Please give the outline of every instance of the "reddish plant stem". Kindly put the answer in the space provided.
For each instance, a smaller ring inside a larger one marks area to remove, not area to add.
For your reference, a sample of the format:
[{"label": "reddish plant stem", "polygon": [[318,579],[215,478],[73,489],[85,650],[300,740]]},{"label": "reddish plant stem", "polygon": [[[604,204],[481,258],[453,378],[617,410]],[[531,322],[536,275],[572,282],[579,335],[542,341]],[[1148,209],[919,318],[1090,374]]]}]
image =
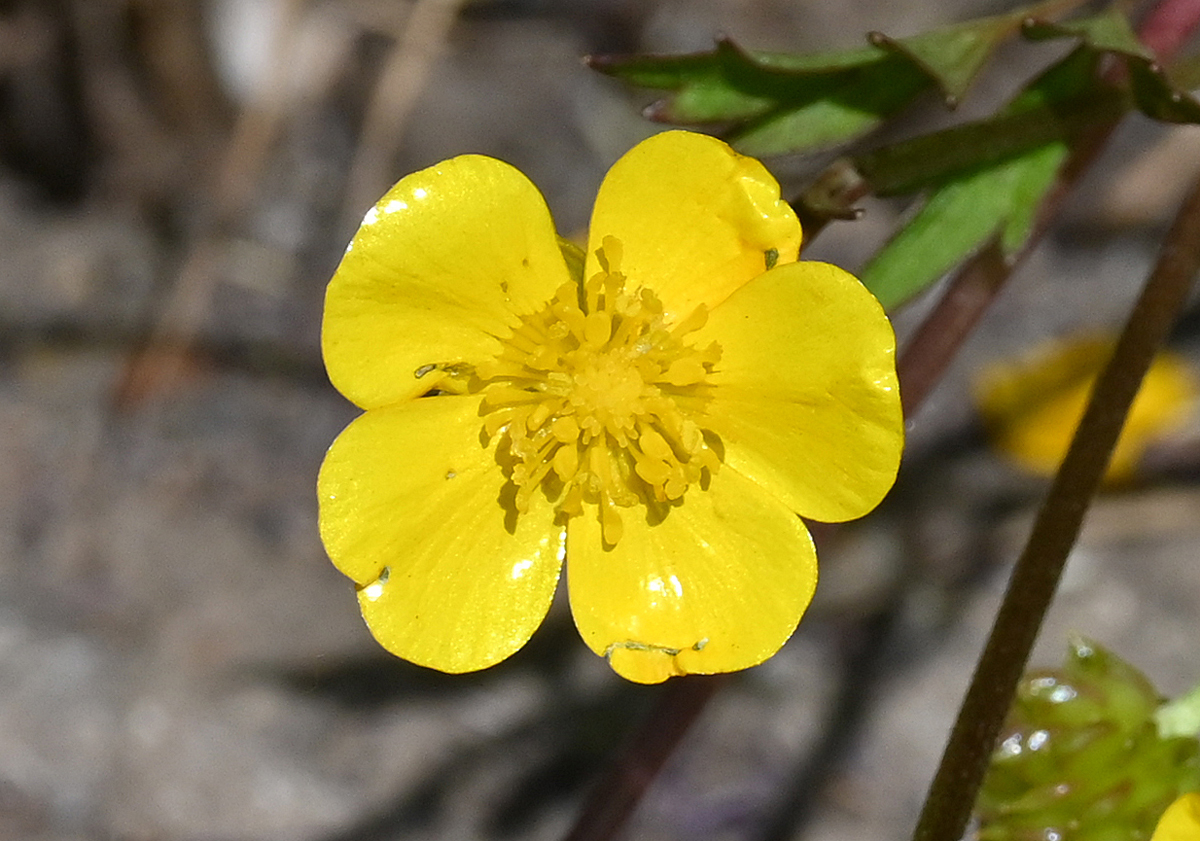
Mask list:
[{"label": "reddish plant stem", "polygon": [[1140,40],[1154,52],[1161,61],[1167,61],[1181,49],[1200,26],[1200,0],[1175,0],[1175,2],[1161,2],[1151,9],[1139,27],[1138,32]]},{"label": "reddish plant stem", "polygon": [[901,353],[897,364],[902,404],[907,418],[913,417],[942,376],[959,349],[1008,278],[1011,271],[1005,264],[998,245],[993,241],[954,276],[946,291]]}]

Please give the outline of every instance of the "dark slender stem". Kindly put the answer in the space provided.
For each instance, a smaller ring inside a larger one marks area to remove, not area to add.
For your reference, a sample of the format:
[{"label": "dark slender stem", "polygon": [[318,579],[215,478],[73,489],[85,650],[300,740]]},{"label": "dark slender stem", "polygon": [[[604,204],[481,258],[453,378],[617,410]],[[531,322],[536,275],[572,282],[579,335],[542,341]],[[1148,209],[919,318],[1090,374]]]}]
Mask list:
[{"label": "dark slender stem", "polygon": [[1067,454],[1038,515],[1025,550],[1017,562],[992,631],[966,695],[914,835],[915,841],[958,841],[964,832],[995,742],[1017,684],[1091,500],[1099,486],[1126,415],[1152,359],[1161,346],[1183,306],[1200,265],[1200,183],[1195,183],[1166,239],[1160,258],[1125,326],[1113,356],[1101,376]]}]

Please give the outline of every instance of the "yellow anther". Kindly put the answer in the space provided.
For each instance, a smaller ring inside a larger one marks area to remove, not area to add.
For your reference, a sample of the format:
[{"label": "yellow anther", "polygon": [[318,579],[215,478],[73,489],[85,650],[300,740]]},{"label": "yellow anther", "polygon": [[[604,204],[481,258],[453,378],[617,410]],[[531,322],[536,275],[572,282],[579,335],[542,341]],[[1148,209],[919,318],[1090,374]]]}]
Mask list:
[{"label": "yellow anther", "polygon": [[675,360],[663,376],[663,381],[678,386],[690,385],[701,381],[707,373],[702,362],[694,356]]},{"label": "yellow anther", "polygon": [[586,317],[584,328],[585,341],[589,346],[597,348],[608,342],[611,336],[611,320],[608,312],[602,311],[589,313]]},{"label": "yellow anther", "polygon": [[652,486],[658,486],[664,484],[670,476],[670,468],[665,462],[646,458],[637,459],[636,473]]},{"label": "yellow anther", "polygon": [[554,420],[549,427],[551,432],[557,440],[563,443],[573,442],[578,439],[580,430],[577,421],[573,415],[562,415]]},{"label": "yellow anther", "polygon": [[617,238],[610,236],[605,236],[602,241],[601,247],[597,252],[597,258],[605,273],[613,273],[619,271],[620,264],[623,256],[623,246]]},{"label": "yellow anther", "polygon": [[541,402],[535,407],[526,420],[526,428],[531,431],[538,429],[549,418],[551,411],[551,405],[546,402]]},{"label": "yellow anther", "polygon": [[578,452],[574,443],[560,447],[555,453],[553,459],[553,468],[558,477],[565,482],[573,478],[577,472],[579,464]]},{"label": "yellow anther", "polygon": [[703,444],[703,433],[700,427],[692,420],[684,419],[680,427],[680,442],[684,450],[690,453],[696,453]]},{"label": "yellow anther", "polygon": [[649,456],[666,461],[674,458],[674,454],[670,446],[664,438],[652,428],[643,428],[638,440],[641,450]]}]

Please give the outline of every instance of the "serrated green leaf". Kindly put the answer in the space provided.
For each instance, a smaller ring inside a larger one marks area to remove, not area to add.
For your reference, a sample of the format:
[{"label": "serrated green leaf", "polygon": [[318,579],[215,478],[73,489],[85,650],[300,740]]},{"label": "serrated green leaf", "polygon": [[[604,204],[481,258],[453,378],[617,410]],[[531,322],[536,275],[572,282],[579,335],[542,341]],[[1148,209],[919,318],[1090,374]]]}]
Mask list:
[{"label": "serrated green leaf", "polygon": [[794,104],[821,98],[831,86],[836,89],[859,70],[889,60],[887,52],[871,47],[831,52],[799,55],[745,51],[728,39],[721,39],[711,52],[677,56],[594,57],[588,61],[594,69],[638,86],[673,91],[675,95],[652,106],[653,118],[683,123],[735,121],[756,116],[783,103]]},{"label": "serrated green leaf", "polygon": [[1086,129],[1118,119],[1131,107],[1119,91],[1096,83],[1097,53],[1080,48],[1041,76],[997,115],[860,153],[852,159],[853,167],[878,196],[913,193],[922,188],[940,186],[958,177],[1013,158],[1052,142],[1067,141]]},{"label": "serrated green leaf", "polygon": [[1068,21],[1052,22],[1031,17],[1023,27],[1023,34],[1033,40],[1041,40],[1064,37],[1078,37],[1084,44],[1098,51],[1111,52],[1150,61],[1154,60],[1154,55],[1137,37],[1126,16],[1113,7],[1098,14]]},{"label": "serrated green leaf", "polygon": [[865,134],[902,108],[914,97],[929,86],[928,78],[907,63],[895,59],[875,63],[851,73],[838,74],[837,78],[825,80],[820,95],[793,105],[785,101],[779,107],[745,123],[730,133],[729,140],[741,152],[758,157],[829,147]]},{"label": "serrated green leaf", "polygon": [[1183,124],[1200,124],[1200,100],[1173,84],[1159,65],[1153,62],[1143,63],[1135,62],[1130,65],[1131,86],[1138,109],[1151,118],[1167,122]]},{"label": "serrated green leaf", "polygon": [[852,49],[808,54],[794,54],[748,51],[722,39],[711,52],[678,56],[595,57],[589,60],[592,68],[638,86],[670,91],[670,95],[645,110],[651,119],[682,124],[727,124],[732,142],[744,152],[759,155],[790,153],[832,146],[865,134],[906,106],[922,91],[937,86],[948,100],[958,101],[1000,41],[1013,34],[1028,15],[1051,16],[1081,4],[1084,0],[1048,0],[1007,14],[958,24],[906,38],[892,39],[876,33],[873,44]]},{"label": "serrated green leaf", "polygon": [[1154,53],[1139,40],[1126,15],[1114,8],[1110,8],[1098,14],[1066,22],[1033,21],[1023,27],[1024,35],[1033,39],[1076,37],[1093,50],[1117,54],[1125,59],[1130,71],[1130,85],[1137,107],[1149,117],[1162,121],[1187,124],[1200,123],[1200,102],[1185,89],[1173,83],[1157,61]]},{"label": "serrated green leaf", "polygon": [[1094,95],[1078,97],[1073,101],[1050,104],[1028,103],[1020,109],[1007,111],[994,117],[960,125],[865,152],[852,158],[855,168],[870,185],[875,195],[886,196],[912,193],[926,187],[944,184],[956,177],[1028,152],[1051,142],[1068,140],[1082,130],[1118,118],[1128,110],[1128,103],[1117,95],[1097,90]]},{"label": "serrated green leaf", "polygon": [[685,56],[651,56],[592,59],[592,67],[634,84],[674,91],[673,95],[651,105],[646,112],[651,119],[682,124],[732,123],[731,142],[748,154],[769,155],[830,146],[863,134],[903,107],[920,91],[930,86],[929,77],[909,60],[874,46],[833,52],[799,55],[744,51],[728,40],[721,40],[712,52]]},{"label": "serrated green leaf", "polygon": [[[938,182],[920,209],[865,266],[859,276],[888,310],[919,293],[994,237],[1007,258],[1019,251],[1031,234],[1038,208],[1069,152],[1068,131],[1053,131],[1049,142],[1034,143],[1017,154],[995,159],[986,156],[986,146],[977,165]],[[1095,54],[1081,48],[1042,74],[1005,109],[1000,118],[1011,119],[1025,113],[1039,114],[1058,103],[1077,101],[1094,86]],[[871,172],[871,159],[866,159],[862,169]]]},{"label": "serrated green leaf", "polygon": [[960,100],[988,60],[1001,43],[1016,34],[1029,18],[1051,18],[1084,4],[1082,0],[1045,0],[1002,14],[953,24],[908,37],[894,39],[876,31],[869,36],[871,43],[906,57],[925,72],[941,90],[951,107]]},{"label": "serrated green leaf", "polygon": [[1011,258],[1019,252],[1033,232],[1038,210],[1043,198],[1052,186],[1069,152],[1069,146],[1063,142],[1054,142],[1027,154],[1020,159],[1020,164],[1012,174],[1009,183],[1010,190],[1008,214],[1001,227],[1000,238],[1001,251],[1006,258]]},{"label": "serrated green leaf", "polygon": [[1008,254],[1016,251],[1029,235],[1038,202],[1052,181],[1068,151],[1067,145],[1062,142],[1049,144],[1018,157],[951,182],[934,192],[917,213],[862,270],[860,278],[887,309],[891,309],[917,294],[999,233],[1002,246]]},{"label": "serrated green leaf", "polygon": [[777,100],[768,96],[756,96],[733,89],[718,79],[693,82],[682,89],[673,97],[656,101],[645,110],[644,115],[655,121],[682,124],[693,124],[739,121],[753,118],[771,111]]},{"label": "serrated green leaf", "polygon": [[888,311],[910,298],[947,272],[994,234],[1007,206],[1002,190],[1010,164],[997,170],[988,170],[946,186],[929,197],[919,211],[867,264],[859,274],[861,280]]},{"label": "serrated green leaf", "polygon": [[873,45],[869,44],[864,46],[825,52],[797,54],[767,51],[752,50],[744,52],[756,65],[762,68],[796,74],[821,74],[863,67],[887,59],[887,54]]},{"label": "serrated green leaf", "polygon": [[1019,28],[1022,18],[1017,15],[1005,15],[968,22],[901,39],[891,39],[881,33],[872,33],[872,43],[904,55],[918,65],[937,84],[948,103],[953,105],[961,99],[981,69],[1001,42],[1015,34]]}]

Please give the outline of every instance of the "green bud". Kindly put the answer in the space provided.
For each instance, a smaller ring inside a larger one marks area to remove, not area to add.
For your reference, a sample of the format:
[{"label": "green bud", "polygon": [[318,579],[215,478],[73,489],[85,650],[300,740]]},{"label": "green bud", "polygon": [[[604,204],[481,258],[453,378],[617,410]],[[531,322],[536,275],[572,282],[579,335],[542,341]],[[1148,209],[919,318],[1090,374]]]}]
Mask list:
[{"label": "green bud", "polygon": [[1200,789],[1200,744],[1194,736],[1161,736],[1155,716],[1163,700],[1141,672],[1089,639],[1071,638],[1067,659],[1061,669],[1031,671],[1021,681],[976,806],[979,841],[1147,841],[1164,809],[1181,793]]}]

